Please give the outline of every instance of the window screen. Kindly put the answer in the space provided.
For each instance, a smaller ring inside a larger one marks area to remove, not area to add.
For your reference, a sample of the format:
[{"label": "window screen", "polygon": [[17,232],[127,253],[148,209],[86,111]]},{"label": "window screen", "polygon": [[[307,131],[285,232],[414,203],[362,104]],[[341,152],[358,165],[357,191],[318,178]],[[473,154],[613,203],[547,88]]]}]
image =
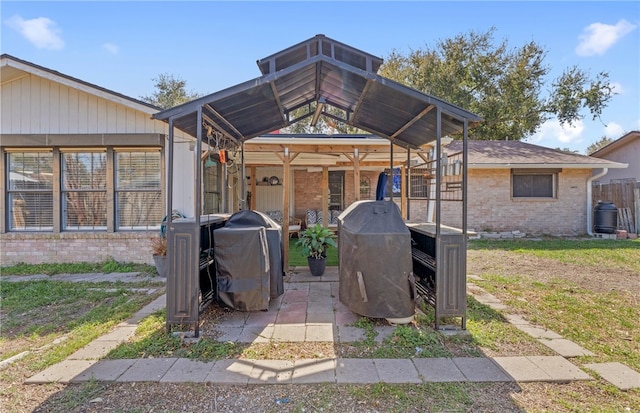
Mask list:
[{"label": "window screen", "polygon": [[14,230],[51,231],[53,226],[53,156],[51,152],[13,152],[8,154],[8,186],[7,197],[9,217],[9,229]]},{"label": "window screen", "polygon": [[62,158],[62,206],[63,228],[67,230],[106,230],[107,221],[106,206],[107,197],[106,192],[107,184],[106,180],[107,170],[106,152],[84,152],[82,153],[63,153]]},{"label": "window screen", "polygon": [[512,178],[513,186],[513,198],[551,198],[555,197],[554,188],[555,188],[554,181],[555,174],[524,174],[514,173]]},{"label": "window screen", "polygon": [[163,218],[162,214],[163,208],[161,174],[161,160],[159,151],[123,152],[118,150],[116,157],[116,225],[118,230],[135,230],[158,229]]}]

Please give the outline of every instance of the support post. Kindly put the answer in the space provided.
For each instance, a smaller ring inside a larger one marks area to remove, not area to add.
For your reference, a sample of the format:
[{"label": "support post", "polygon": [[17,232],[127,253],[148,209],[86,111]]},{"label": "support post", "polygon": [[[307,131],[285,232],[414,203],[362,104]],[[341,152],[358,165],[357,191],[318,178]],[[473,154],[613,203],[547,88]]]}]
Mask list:
[{"label": "support post", "polygon": [[361,199],[360,190],[360,166],[359,161],[360,161],[358,148],[355,148],[354,151],[353,165],[354,175],[354,189],[355,195],[353,200],[358,201]]},{"label": "support post", "polygon": [[256,169],[255,165],[250,167],[251,192],[252,196],[251,197],[250,209],[255,211],[256,207]]},{"label": "support post", "polygon": [[322,184],[321,182],[322,190],[322,201],[323,223],[323,227],[328,227],[329,220],[328,217],[329,192],[328,184],[329,180],[328,178],[329,174],[328,170],[328,166],[324,165],[322,171]]},{"label": "support post", "polygon": [[283,266],[285,273],[288,271],[289,251],[289,215],[290,217],[289,205],[290,201],[289,194],[291,184],[290,169],[290,159],[289,148],[285,148],[284,154],[283,177],[283,221],[282,225],[283,241]]},{"label": "support post", "polygon": [[402,165],[400,170],[401,178],[401,187],[400,185],[401,194],[400,198],[401,204],[401,216],[405,219],[407,219],[407,205],[406,186],[407,182],[405,174],[406,169],[405,165]]}]

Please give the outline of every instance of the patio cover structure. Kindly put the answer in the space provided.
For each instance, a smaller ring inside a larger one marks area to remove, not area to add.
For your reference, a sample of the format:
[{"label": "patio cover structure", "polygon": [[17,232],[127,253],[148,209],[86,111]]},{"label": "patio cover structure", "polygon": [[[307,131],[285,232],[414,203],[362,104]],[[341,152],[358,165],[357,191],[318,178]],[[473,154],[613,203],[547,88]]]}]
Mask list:
[{"label": "patio cover structure", "polygon": [[[201,154],[202,144],[210,144],[212,135],[216,137],[216,146],[223,150],[225,146],[244,149],[244,143],[251,139],[288,126],[308,117],[312,117],[311,124],[315,125],[320,116],[325,116],[389,140],[392,148],[396,145],[411,150],[430,144],[436,148],[436,186],[439,187],[441,138],[447,136],[462,135],[465,155],[469,127],[482,120],[477,115],[438,98],[403,85],[376,74],[384,60],[320,34],[312,38],[257,61],[262,76],[155,114],[152,118],[166,121],[169,125],[169,147],[168,194],[172,194],[173,176],[173,139],[174,127],[196,138],[196,153]],[[201,208],[201,193],[200,188],[201,162],[196,162],[195,175],[195,221],[199,224]],[[287,189],[290,184],[289,163],[293,154],[285,147],[280,156],[284,164],[283,185]],[[283,204],[284,228],[288,226],[289,208],[288,191],[284,190]],[[464,196],[466,200],[466,161],[465,157],[463,179]],[[288,258],[288,246],[285,242],[285,266]],[[171,196],[168,196],[168,211],[172,209]],[[466,219],[466,202],[462,212]],[[435,222],[439,222],[438,211]]]}]

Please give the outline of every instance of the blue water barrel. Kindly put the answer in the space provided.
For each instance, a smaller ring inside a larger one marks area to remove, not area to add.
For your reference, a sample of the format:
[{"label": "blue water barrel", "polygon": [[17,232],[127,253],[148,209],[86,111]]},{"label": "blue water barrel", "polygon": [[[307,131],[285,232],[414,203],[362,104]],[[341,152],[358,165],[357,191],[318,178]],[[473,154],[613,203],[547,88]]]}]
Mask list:
[{"label": "blue water barrel", "polygon": [[597,233],[603,233],[610,234],[615,233],[617,226],[617,207],[611,202],[605,202],[599,201],[594,208],[594,231]]}]

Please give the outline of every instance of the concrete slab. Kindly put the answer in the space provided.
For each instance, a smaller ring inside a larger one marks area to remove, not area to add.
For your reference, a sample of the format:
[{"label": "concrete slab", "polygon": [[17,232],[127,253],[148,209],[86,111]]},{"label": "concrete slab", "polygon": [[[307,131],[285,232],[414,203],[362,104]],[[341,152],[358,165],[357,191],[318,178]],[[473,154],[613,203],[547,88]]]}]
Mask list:
[{"label": "concrete slab", "polygon": [[108,333],[98,338],[97,340],[103,341],[116,341],[123,342],[128,340],[133,337],[138,326],[134,324],[128,324],[120,323],[115,329]]},{"label": "concrete slab", "polygon": [[610,362],[608,363],[601,363],[585,364],[583,367],[594,371],[605,380],[620,389],[625,391],[640,388],[640,374],[634,370],[621,363],[615,362]]},{"label": "concrete slab", "polygon": [[206,362],[198,361],[182,358],[180,358],[173,364],[160,380],[160,382],[187,383],[185,382],[203,382],[212,369],[216,362]]},{"label": "concrete slab", "polygon": [[251,384],[290,384],[292,379],[294,364],[293,360],[253,360],[253,366],[248,383]]},{"label": "concrete slab", "polygon": [[70,355],[67,359],[72,360],[98,360],[104,358],[109,352],[117,347],[121,342],[117,341],[95,340],[79,350]]},{"label": "concrete slab", "polygon": [[217,326],[243,326],[249,313],[241,312],[237,312],[232,312],[225,314],[223,318],[218,322]]},{"label": "concrete slab", "polygon": [[380,380],[373,359],[338,359],[336,363],[336,380],[338,384],[355,383],[359,384],[372,383],[378,383]]},{"label": "concrete slab", "polygon": [[218,360],[214,365],[206,377],[204,382],[210,382],[220,384],[241,384],[245,385],[247,384],[253,368],[253,363],[246,360]]},{"label": "concrete slab", "polygon": [[273,326],[245,326],[244,328],[238,337],[237,341],[244,343],[264,343],[269,342],[272,338],[274,333],[275,327]]},{"label": "concrete slab", "polygon": [[557,339],[546,339],[538,339],[537,341],[550,348],[562,356],[570,358],[572,357],[589,356],[594,356],[595,354],[590,351],[585,349],[569,340],[561,338]]},{"label": "concrete slab", "polygon": [[307,312],[306,317],[306,323],[309,324],[332,323],[336,322],[335,321],[335,316],[333,311],[325,311],[323,312]]},{"label": "concrete slab", "polygon": [[338,326],[338,338],[340,342],[352,342],[357,341],[364,340],[365,336],[365,332],[363,329],[356,327],[342,326]]},{"label": "concrete slab", "polygon": [[167,372],[177,360],[177,358],[158,358],[154,359],[139,359],[115,381],[119,382],[158,382]]},{"label": "concrete slab", "polygon": [[25,384],[41,384],[53,382],[68,383],[75,377],[79,375],[97,362],[94,360],[65,360],[52,366],[29,378],[24,381]]},{"label": "concrete slab", "polygon": [[305,340],[306,331],[305,324],[287,324],[283,325],[275,325],[273,333],[272,340],[276,341],[291,342],[304,342]]},{"label": "concrete slab", "polygon": [[447,358],[417,358],[412,361],[424,382],[462,382],[467,381],[465,377],[451,359]]},{"label": "concrete slab", "polygon": [[519,315],[513,314],[506,314],[505,316],[506,320],[512,324],[517,325],[529,325],[530,323]]},{"label": "concrete slab", "polygon": [[235,326],[231,327],[225,326],[217,326],[215,331],[219,332],[219,336],[217,337],[217,341],[222,342],[235,342],[240,341],[239,339],[243,330],[243,326]]},{"label": "concrete slab", "polygon": [[551,330],[546,329],[538,327],[528,324],[516,324],[515,327],[524,332],[537,339],[543,338],[548,339],[562,339],[563,337]]},{"label": "concrete slab", "polygon": [[422,383],[415,365],[414,365],[410,359],[374,359],[374,364],[380,381],[386,383]]},{"label": "concrete slab", "polygon": [[533,362],[537,367],[544,371],[550,376],[552,381],[561,382],[566,382],[576,380],[591,380],[591,377],[563,357],[557,356],[528,356],[527,358]]},{"label": "concrete slab", "polygon": [[305,323],[307,318],[306,308],[296,311],[279,311],[276,318],[275,324],[296,324]]},{"label": "concrete slab", "polygon": [[308,313],[321,312],[329,312],[333,311],[333,302],[330,300],[326,301],[318,302],[308,302],[306,310]]},{"label": "concrete slab", "polygon": [[513,378],[509,375],[498,365],[491,358],[477,357],[475,358],[467,357],[465,358],[453,358],[452,361],[469,381],[474,382],[508,382],[513,381]]},{"label": "concrete slab", "polygon": [[102,360],[98,361],[76,376],[70,381],[73,383],[84,382],[92,380],[110,382],[114,381],[136,362],[136,359],[118,359],[114,360]]},{"label": "concrete slab", "polygon": [[307,324],[306,329],[305,342],[333,342],[334,340],[333,324],[329,323],[324,324]]},{"label": "concrete slab", "polygon": [[526,357],[515,356],[513,357],[495,357],[493,360],[513,378],[517,382],[539,382],[552,381],[552,378],[545,371],[541,369]]},{"label": "concrete slab", "polygon": [[502,303],[498,302],[485,302],[487,303],[483,303],[492,309],[498,311],[504,311],[509,309],[510,308],[506,305]]},{"label": "concrete slab", "polygon": [[297,384],[336,383],[336,359],[301,359],[299,360],[294,360],[294,368],[292,378],[292,383]]}]

